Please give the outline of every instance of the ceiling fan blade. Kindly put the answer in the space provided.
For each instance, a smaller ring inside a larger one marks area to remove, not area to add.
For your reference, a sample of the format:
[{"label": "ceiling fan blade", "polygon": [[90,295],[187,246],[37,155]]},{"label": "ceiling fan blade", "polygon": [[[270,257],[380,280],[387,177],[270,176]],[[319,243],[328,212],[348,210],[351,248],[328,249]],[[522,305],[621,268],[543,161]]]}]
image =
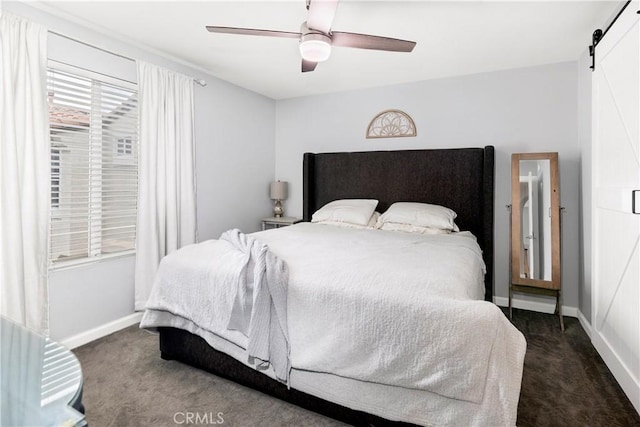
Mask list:
[{"label": "ceiling fan blade", "polygon": [[338,0],[309,0],[308,9],[307,26],[311,29],[327,34],[330,32],[331,27],[336,11],[338,4]]},{"label": "ceiling fan blade", "polygon": [[318,63],[316,62],[308,61],[304,59],[302,61],[302,72],[309,72],[314,71]]},{"label": "ceiling fan blade", "polygon": [[411,52],[415,46],[416,42],[380,36],[343,32],[331,32],[332,46],[349,47],[354,48],[378,50],[404,52]]},{"label": "ceiling fan blade", "polygon": [[213,26],[206,26],[206,29],[210,32],[216,33],[235,34],[243,35],[262,36],[276,37],[293,38],[300,38],[301,34],[300,33],[280,31],[270,30],[255,29],[245,28],[227,27]]}]

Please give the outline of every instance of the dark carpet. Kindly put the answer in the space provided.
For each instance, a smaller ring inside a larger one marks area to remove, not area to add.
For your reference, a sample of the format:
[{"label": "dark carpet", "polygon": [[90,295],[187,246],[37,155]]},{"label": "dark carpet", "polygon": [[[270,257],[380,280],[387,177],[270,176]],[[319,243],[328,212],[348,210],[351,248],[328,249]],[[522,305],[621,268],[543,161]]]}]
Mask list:
[{"label": "dark carpet", "polygon": [[589,338],[576,318],[564,317],[565,331],[561,332],[557,316],[522,310],[513,310],[513,323],[525,336],[527,344],[521,392],[518,410],[518,426],[609,426],[640,427],[640,417],[591,343]]},{"label": "dark carpet", "polygon": [[[82,365],[84,377],[84,400],[89,427],[115,426],[119,427],[196,425],[257,426],[338,426],[343,424],[180,363],[160,359],[157,336],[141,330],[133,326],[74,350]],[[565,317],[565,333],[560,332],[557,316],[514,309],[514,323],[524,334],[528,343],[518,414],[518,426],[640,426],[640,418],[593,347],[577,319]]]}]

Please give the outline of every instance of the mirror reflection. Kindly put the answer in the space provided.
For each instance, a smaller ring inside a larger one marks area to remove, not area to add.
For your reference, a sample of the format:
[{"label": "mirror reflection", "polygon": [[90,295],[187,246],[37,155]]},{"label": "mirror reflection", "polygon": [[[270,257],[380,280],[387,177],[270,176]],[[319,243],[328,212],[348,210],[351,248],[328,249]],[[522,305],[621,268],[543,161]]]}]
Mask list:
[{"label": "mirror reflection", "polygon": [[551,188],[550,183],[551,175],[549,158],[540,160],[519,160],[519,192],[520,196],[519,205],[521,230],[520,261],[519,269],[521,278],[541,280],[552,280],[551,220]]}]

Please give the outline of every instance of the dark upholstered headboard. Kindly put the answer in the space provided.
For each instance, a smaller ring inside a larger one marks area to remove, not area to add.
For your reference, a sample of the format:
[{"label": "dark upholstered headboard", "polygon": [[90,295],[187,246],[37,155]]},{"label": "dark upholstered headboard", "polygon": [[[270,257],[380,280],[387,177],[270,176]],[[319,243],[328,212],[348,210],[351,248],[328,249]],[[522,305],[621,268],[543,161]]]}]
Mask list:
[{"label": "dark upholstered headboard", "polygon": [[366,198],[379,200],[377,210],[383,212],[393,203],[398,201],[419,202],[442,205],[452,209],[457,213],[456,222],[461,229],[470,231],[477,237],[487,269],[485,277],[485,299],[491,302],[493,297],[494,237],[494,146],[479,148],[415,150],[338,153],[305,153],[303,163],[303,221],[310,221],[312,214],[326,203],[339,199]]}]

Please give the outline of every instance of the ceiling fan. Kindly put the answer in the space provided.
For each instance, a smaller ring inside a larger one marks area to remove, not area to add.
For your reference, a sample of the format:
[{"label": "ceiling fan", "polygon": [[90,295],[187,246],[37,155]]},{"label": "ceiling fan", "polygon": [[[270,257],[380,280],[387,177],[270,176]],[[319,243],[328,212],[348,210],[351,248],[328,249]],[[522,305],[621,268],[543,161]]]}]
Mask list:
[{"label": "ceiling fan", "polygon": [[206,26],[208,32],[288,38],[299,38],[299,46],[302,59],[302,72],[314,71],[318,63],[327,60],[330,55],[332,46],[388,51],[411,52],[415,46],[416,42],[386,37],[344,32],[332,31],[331,27],[339,0],[305,0],[308,13],[307,21],[302,23],[300,32],[292,32],[244,28],[213,26]]}]

